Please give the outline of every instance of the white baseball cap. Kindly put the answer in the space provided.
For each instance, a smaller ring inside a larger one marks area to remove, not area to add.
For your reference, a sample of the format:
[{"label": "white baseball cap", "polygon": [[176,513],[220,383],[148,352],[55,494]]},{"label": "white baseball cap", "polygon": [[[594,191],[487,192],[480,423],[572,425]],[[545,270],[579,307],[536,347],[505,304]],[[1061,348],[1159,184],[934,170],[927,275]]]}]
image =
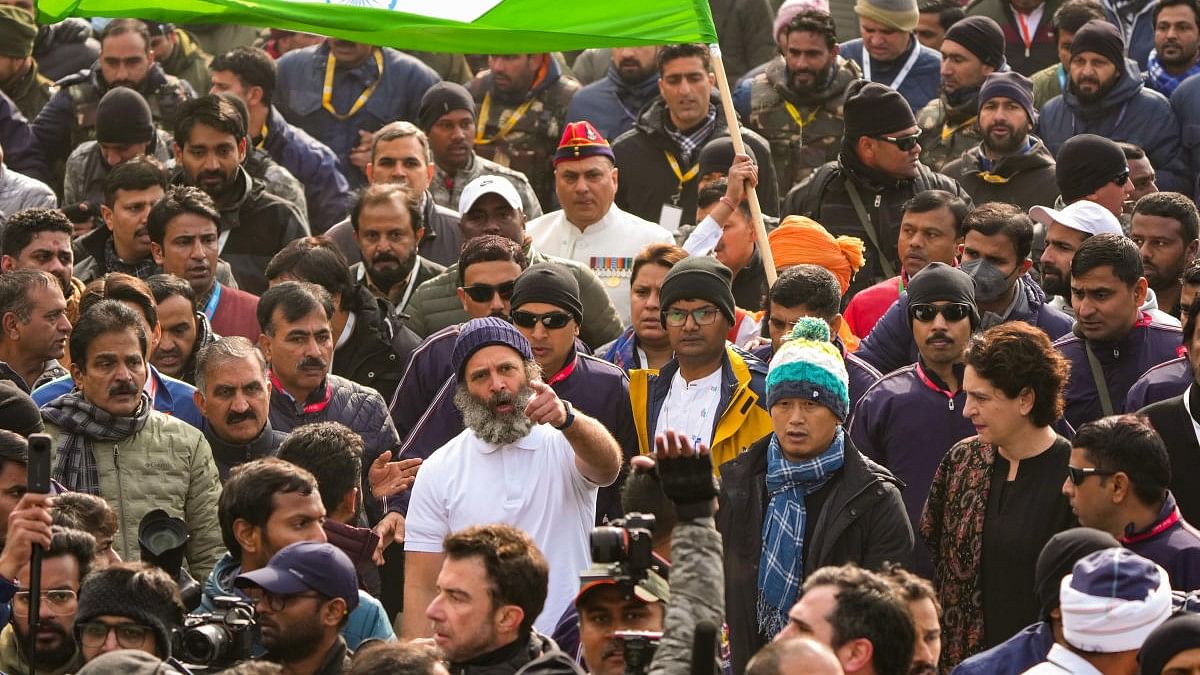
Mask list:
[{"label": "white baseball cap", "polygon": [[482,175],[473,180],[465,186],[459,200],[459,214],[465,214],[477,200],[487,194],[495,194],[501,197],[515,210],[522,210],[523,206],[520,196],[510,181],[504,177],[493,175]]},{"label": "white baseball cap", "polygon": [[1110,233],[1124,236],[1124,232],[1118,219],[1107,209],[1097,203],[1085,200],[1080,200],[1070,204],[1061,210],[1040,206],[1033,206],[1029,212],[1030,218],[1048,227],[1055,222],[1071,229],[1091,235]]}]

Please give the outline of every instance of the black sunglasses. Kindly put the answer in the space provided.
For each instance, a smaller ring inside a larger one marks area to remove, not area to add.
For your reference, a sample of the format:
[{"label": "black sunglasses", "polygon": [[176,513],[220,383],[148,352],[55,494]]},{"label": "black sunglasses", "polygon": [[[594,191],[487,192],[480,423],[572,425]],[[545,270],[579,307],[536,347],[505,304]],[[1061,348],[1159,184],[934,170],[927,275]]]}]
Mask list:
[{"label": "black sunglasses", "polygon": [[1131,173],[1128,169],[1123,172],[1118,174],[1111,179],[1111,182],[1119,187],[1124,187],[1130,177]]},{"label": "black sunglasses", "polygon": [[925,303],[910,306],[909,313],[912,318],[922,322],[932,322],[940,313],[948,322],[956,322],[972,316],[972,309],[970,305],[962,303],[951,303],[941,306]]},{"label": "black sunglasses", "polygon": [[479,284],[463,287],[463,290],[473,301],[481,303],[490,301],[497,292],[502,300],[509,300],[512,296],[515,284],[515,280],[495,285]]},{"label": "black sunglasses", "polygon": [[885,136],[876,136],[877,139],[885,141],[894,145],[903,152],[908,152],[912,150],[918,145],[919,133],[901,137]]},{"label": "black sunglasses", "polygon": [[511,313],[512,322],[517,326],[529,329],[534,328],[539,321],[545,328],[552,330],[560,329],[566,326],[573,317],[569,314],[561,312],[553,312],[542,314],[535,314],[530,312],[517,310]]},{"label": "black sunglasses", "polygon": [[1068,465],[1067,467],[1070,480],[1075,486],[1079,486],[1085,481],[1087,477],[1092,475],[1101,476],[1110,476],[1115,474],[1115,472],[1102,470],[1094,467],[1088,468],[1080,468]]}]

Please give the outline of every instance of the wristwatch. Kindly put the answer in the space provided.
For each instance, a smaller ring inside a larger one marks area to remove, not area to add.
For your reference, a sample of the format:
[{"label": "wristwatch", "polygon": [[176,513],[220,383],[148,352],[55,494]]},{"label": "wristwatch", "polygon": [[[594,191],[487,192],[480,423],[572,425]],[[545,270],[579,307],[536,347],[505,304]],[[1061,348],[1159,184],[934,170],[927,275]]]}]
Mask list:
[{"label": "wristwatch", "polygon": [[562,431],[572,426],[575,420],[575,415],[573,407],[571,403],[565,399],[562,400],[566,413],[566,418],[562,425],[553,427],[556,429]]}]

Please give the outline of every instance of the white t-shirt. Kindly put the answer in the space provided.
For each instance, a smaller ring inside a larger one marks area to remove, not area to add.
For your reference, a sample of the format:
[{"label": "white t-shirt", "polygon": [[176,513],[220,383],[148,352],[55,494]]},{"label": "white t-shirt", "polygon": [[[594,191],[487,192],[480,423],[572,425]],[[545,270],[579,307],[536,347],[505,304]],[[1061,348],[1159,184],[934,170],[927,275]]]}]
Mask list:
[{"label": "white t-shirt", "polygon": [[657,418],[655,433],[661,433],[669,427],[692,438],[693,444],[701,443],[711,445],[715,419],[719,418],[722,411],[719,410],[721,391],[722,370],[719,366],[713,373],[688,383],[677,370],[672,378],[670,389]]},{"label": "white t-shirt", "polygon": [[565,211],[560,210],[547,214],[527,223],[526,229],[540,253],[574,260],[590,267],[601,279],[624,326],[630,324],[630,285],[633,259],[648,245],[654,243],[675,243],[672,234],[659,225],[625,212],[613,204],[603,218],[582,231],[566,219]]},{"label": "white t-shirt", "polygon": [[576,467],[574,451],[562,433],[546,425],[536,425],[529,434],[511,445],[498,446],[486,443],[468,428],[432,454],[422,465],[414,483],[406,524],[405,551],[441,553],[445,535],[473,525],[504,523],[522,529],[532,538],[545,557],[550,568],[548,593],[544,610],[534,623],[537,630],[549,635],[579,590],[579,573],[590,566],[590,532],[595,523],[595,505],[598,486],[582,475]]}]

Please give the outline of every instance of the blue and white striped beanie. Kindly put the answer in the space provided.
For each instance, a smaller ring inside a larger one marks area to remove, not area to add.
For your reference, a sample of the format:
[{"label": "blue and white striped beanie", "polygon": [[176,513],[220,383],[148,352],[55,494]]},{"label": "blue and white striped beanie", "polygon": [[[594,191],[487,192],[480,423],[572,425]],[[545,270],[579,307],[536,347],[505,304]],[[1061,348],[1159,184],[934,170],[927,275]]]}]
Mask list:
[{"label": "blue and white striped beanie", "polygon": [[799,320],[771,359],[766,385],[768,409],[784,398],[800,398],[817,401],[826,406],[843,422],[847,417],[849,410],[848,376],[842,356],[838,348],[830,342],[830,329],[825,321],[811,316]]}]

